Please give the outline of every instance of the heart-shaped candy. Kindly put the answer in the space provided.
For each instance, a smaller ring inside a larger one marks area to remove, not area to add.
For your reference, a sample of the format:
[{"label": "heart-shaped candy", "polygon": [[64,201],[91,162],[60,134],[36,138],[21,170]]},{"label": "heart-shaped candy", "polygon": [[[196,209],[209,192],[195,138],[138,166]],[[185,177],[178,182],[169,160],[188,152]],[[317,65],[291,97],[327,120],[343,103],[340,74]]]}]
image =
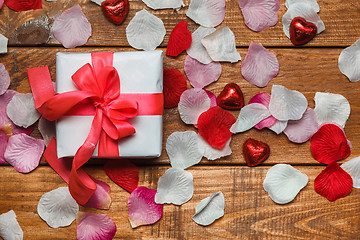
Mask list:
[{"label": "heart-shaped candy", "polygon": [[290,25],[289,31],[290,33],[290,38],[291,42],[295,45],[302,45],[308,42],[315,37],[315,36],[317,32],[317,26],[314,24],[305,20],[304,18],[300,17],[295,17],[292,21]]},{"label": "heart-shaped candy", "polygon": [[225,109],[232,110],[237,110],[241,109],[244,105],[244,97],[242,92],[240,88],[237,84],[233,83],[228,83],[224,88],[217,98],[217,104],[221,107]]},{"label": "heart-shaped candy", "polygon": [[250,138],[244,143],[243,148],[243,152],[247,165],[252,167],[258,165],[264,161],[268,158],[270,153],[270,149],[269,145],[263,142]]},{"label": "heart-shaped candy", "polygon": [[128,0],[106,0],[101,3],[101,7],[104,14],[108,20],[117,25],[119,25],[123,22],[127,15],[129,10],[129,4]]}]

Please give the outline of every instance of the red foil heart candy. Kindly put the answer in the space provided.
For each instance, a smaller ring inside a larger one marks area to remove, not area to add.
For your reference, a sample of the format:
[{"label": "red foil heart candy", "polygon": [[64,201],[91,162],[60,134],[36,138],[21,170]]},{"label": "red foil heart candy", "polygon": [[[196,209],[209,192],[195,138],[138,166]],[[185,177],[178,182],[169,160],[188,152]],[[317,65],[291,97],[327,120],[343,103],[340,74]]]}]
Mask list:
[{"label": "red foil heart candy", "polygon": [[241,109],[244,105],[244,97],[242,92],[240,88],[237,84],[233,83],[228,83],[224,88],[217,98],[217,104],[221,107],[228,110],[237,110]]},{"label": "red foil heart candy", "polygon": [[291,42],[295,45],[302,45],[308,42],[314,38],[317,32],[317,26],[314,24],[305,20],[304,18],[299,17],[295,17],[292,21],[290,25],[289,31],[290,33],[290,38]]},{"label": "red foil heart candy", "polygon": [[270,149],[269,145],[263,142],[250,138],[244,143],[243,148],[243,152],[247,165],[252,167],[258,165],[264,161],[268,158],[270,153]]},{"label": "red foil heart candy", "polygon": [[123,22],[127,15],[129,10],[129,4],[128,0],[106,0],[101,3],[101,7],[104,15],[105,15],[108,20],[117,25],[119,25]]}]

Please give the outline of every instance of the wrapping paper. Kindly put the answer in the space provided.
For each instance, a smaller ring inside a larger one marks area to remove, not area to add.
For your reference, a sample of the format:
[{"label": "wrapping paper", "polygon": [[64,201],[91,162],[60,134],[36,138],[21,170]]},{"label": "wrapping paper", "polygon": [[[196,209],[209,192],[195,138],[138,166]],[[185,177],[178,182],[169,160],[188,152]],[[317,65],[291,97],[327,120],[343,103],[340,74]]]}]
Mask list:
[{"label": "wrapping paper", "polygon": [[[162,93],[163,89],[163,70],[162,51],[148,51],[144,52],[114,52],[113,65],[116,69],[120,77],[120,93]],[[160,156],[162,148],[162,115],[140,115],[128,121],[136,128],[136,133],[130,136],[123,138],[118,141],[119,153],[119,157],[142,158],[152,158]],[[91,124],[94,116],[65,116],[56,121],[57,151],[58,157],[70,157],[74,156],[79,147],[83,144],[90,130]],[[72,81],[71,76],[81,67],[87,63],[91,63],[91,53],[57,53],[56,59],[57,77],[56,85],[57,93],[63,93],[69,91],[78,90]],[[92,157],[98,157],[97,147]]]}]

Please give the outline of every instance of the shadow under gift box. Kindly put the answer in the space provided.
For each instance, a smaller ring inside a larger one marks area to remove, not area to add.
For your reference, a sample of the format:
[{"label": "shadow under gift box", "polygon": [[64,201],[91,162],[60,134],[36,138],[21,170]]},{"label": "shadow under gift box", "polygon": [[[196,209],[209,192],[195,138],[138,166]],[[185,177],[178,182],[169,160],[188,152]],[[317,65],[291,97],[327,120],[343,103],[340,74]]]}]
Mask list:
[{"label": "shadow under gift box", "polygon": [[[120,95],[123,93],[146,93],[151,94],[163,92],[163,62],[162,51],[143,51],[141,52],[115,52],[113,55],[113,65],[118,72],[120,79]],[[119,157],[142,158],[153,158],[161,156],[162,146],[162,127],[163,129],[162,115],[138,115],[127,121],[135,127],[136,133],[130,136],[123,138],[118,141]],[[71,116],[62,116],[56,123],[57,154],[59,158],[66,157],[72,157],[84,142],[89,133],[94,116],[81,116],[73,115]],[[57,53],[56,58],[56,85],[57,93],[62,93],[70,91],[78,90],[70,77],[80,68],[87,63],[91,63],[91,53]],[[93,157],[98,157],[98,147],[96,147]]]}]

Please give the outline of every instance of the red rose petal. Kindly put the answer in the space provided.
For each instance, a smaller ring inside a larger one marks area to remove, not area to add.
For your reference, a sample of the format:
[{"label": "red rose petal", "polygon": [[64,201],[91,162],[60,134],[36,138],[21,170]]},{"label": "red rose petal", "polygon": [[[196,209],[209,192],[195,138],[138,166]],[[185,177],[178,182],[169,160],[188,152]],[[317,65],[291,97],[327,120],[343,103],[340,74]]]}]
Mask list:
[{"label": "red rose petal", "polygon": [[322,196],[326,197],[329,201],[334,201],[347,195],[351,192],[353,185],[353,181],[350,175],[341,168],[338,163],[333,162],[327,166],[326,169],[321,172],[316,178],[314,182],[315,191]]},{"label": "red rose petal", "polygon": [[236,121],[235,117],[230,113],[217,106],[211,108],[205,112],[200,115],[198,121],[198,127],[199,133],[211,146],[219,149],[223,148],[227,140],[231,137],[232,133],[230,132],[230,128]]},{"label": "red rose petal", "polygon": [[42,7],[42,5],[41,0],[5,0],[5,4],[11,9],[17,11],[25,11],[33,9],[41,9]]},{"label": "red rose petal", "polygon": [[192,41],[192,37],[191,32],[187,29],[188,23],[182,19],[175,27],[172,31],[169,40],[167,48],[166,55],[175,57],[177,56],[183,51],[190,47]]},{"label": "red rose petal", "polygon": [[344,159],[349,156],[351,152],[349,144],[347,139],[342,129],[334,124],[324,124],[311,138],[311,151],[314,158],[318,161],[322,163],[329,164],[336,161]]},{"label": "red rose petal", "polygon": [[105,164],[104,169],[109,178],[117,184],[126,190],[131,193],[133,190],[137,188],[139,180],[138,171],[138,167],[128,160],[126,159],[119,159],[117,160],[110,160]]},{"label": "red rose petal", "polygon": [[163,73],[163,81],[164,103],[164,107],[166,108],[170,108],[175,107],[179,104],[181,94],[187,89],[187,84],[185,76],[178,70],[176,69],[165,69]]}]

